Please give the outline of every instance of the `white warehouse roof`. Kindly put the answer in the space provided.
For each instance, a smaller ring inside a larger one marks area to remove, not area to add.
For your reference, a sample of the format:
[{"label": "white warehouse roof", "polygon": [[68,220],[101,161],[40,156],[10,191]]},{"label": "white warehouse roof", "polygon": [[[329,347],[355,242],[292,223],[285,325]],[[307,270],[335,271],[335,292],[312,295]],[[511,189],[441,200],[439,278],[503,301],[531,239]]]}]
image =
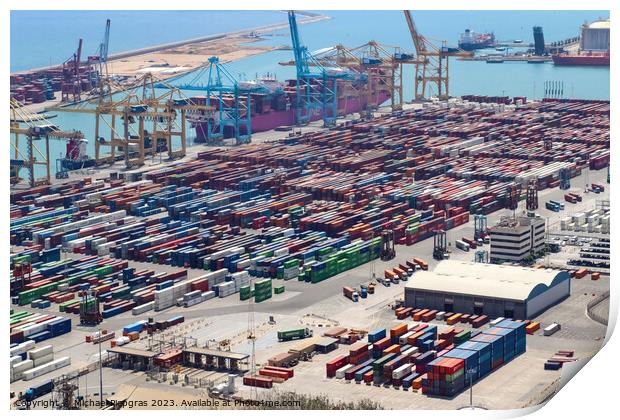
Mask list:
[{"label": "white warehouse roof", "polygon": [[513,266],[477,263],[472,262],[444,260],[439,263],[433,271],[417,271],[405,287],[411,289],[441,292],[451,294],[457,294],[523,301],[533,297],[545,291],[552,286],[570,277],[568,273],[563,271],[547,269],[537,269]]}]

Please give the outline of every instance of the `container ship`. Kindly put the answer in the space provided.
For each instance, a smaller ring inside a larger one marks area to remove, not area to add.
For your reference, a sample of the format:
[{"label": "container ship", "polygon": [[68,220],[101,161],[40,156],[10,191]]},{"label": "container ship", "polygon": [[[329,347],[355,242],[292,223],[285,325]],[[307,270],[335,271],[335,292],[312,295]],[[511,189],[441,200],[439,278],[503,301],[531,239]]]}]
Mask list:
[{"label": "container ship", "polygon": [[466,51],[470,51],[492,47],[495,45],[495,37],[493,33],[483,33],[479,34],[474,32],[467,28],[463,34],[462,32],[458,45],[458,47]]},{"label": "container ship", "polygon": [[[282,82],[272,78],[262,78],[256,81],[265,89],[260,93],[252,93],[250,106],[251,114],[251,125],[253,133],[267,131],[282,127],[290,127],[296,125],[296,80],[294,79]],[[369,95],[363,86],[357,86],[351,82],[339,82],[338,89],[337,111],[338,117],[359,112],[372,108],[378,107],[390,99],[391,95],[389,87],[385,84],[374,87],[373,94]],[[206,142],[208,131],[208,121],[201,115],[195,114],[187,117],[196,131],[196,142]],[[207,100],[206,96],[193,96],[190,101],[199,104],[205,104]],[[310,121],[316,121],[323,118],[322,112],[317,112],[310,117]],[[224,137],[229,137],[232,133],[232,127],[224,127]],[[231,105],[234,99],[231,95],[223,100]],[[217,106],[217,98],[211,97],[210,104]]]},{"label": "container ship", "polygon": [[551,56],[555,65],[566,66],[610,66],[610,19],[586,23],[581,26],[581,35],[579,45],[579,51],[572,53],[563,53]]},{"label": "container ship", "polygon": [[610,66],[610,53],[599,53],[589,52],[587,53],[563,54],[558,54],[552,55],[554,65],[565,66]]}]

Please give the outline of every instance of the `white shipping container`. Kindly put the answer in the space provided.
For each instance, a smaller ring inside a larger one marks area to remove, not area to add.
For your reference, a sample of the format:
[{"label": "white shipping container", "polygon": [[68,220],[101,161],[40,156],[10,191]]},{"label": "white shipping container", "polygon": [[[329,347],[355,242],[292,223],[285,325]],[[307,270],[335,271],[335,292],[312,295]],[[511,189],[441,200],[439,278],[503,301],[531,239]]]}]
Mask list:
[{"label": "white shipping container", "polygon": [[208,300],[211,299],[215,297],[215,291],[206,291],[208,292],[205,292],[201,295],[206,299],[204,300]]},{"label": "white shipping container", "polygon": [[415,333],[412,331],[410,331],[406,333],[399,337],[399,343],[402,345],[407,343],[407,338]]},{"label": "white shipping container", "polygon": [[46,346],[45,346],[28,351],[28,358],[31,359],[36,359],[53,353],[53,347],[52,345],[48,345]]},{"label": "white shipping container", "polygon": [[132,310],[132,315],[139,315],[149,311],[153,309],[154,305],[154,302],[148,302],[148,303],[138,306],[134,307]]},{"label": "white shipping container", "polygon": [[11,368],[16,364],[21,362],[22,360],[21,356],[11,356],[10,359],[10,366]]},{"label": "white shipping container", "polygon": [[71,364],[71,360],[70,357],[63,357],[56,360],[47,363],[38,367],[29,370],[24,372],[24,380],[30,380],[34,378],[48,373],[54,371]]},{"label": "white shipping container", "polygon": [[27,359],[23,361],[13,365],[13,371],[16,373],[21,373],[33,368],[34,364],[35,363],[31,360]]},{"label": "white shipping container", "polygon": [[17,328],[16,330],[20,330],[23,331],[25,337],[28,337],[37,333],[47,330],[47,325],[51,322],[61,319],[61,317],[56,317],[46,321],[36,324],[31,325],[24,328],[22,327]]},{"label": "white shipping container", "polygon": [[436,313],[436,320],[443,320],[445,316],[445,312],[443,311]]},{"label": "white shipping container", "polygon": [[124,336],[123,336],[115,339],[115,341],[117,346],[121,346],[130,342],[130,340],[128,337]]},{"label": "white shipping container", "polygon": [[395,379],[401,379],[408,375],[412,372],[412,368],[414,365],[410,363],[403,365],[394,370],[393,373],[392,378]]},{"label": "white shipping container", "polygon": [[544,336],[550,336],[561,329],[561,328],[560,324],[556,323],[553,323],[543,329],[543,332]]},{"label": "white shipping container", "polygon": [[344,366],[336,371],[336,373],[335,377],[338,379],[343,379],[344,377],[345,371],[354,366],[355,365],[350,364],[346,364],[348,365]]},{"label": "white shipping container", "polygon": [[36,345],[35,341],[31,340],[28,340],[10,349],[10,356],[15,356],[24,353],[29,350],[34,349]]},{"label": "white shipping container", "polygon": [[491,321],[490,320],[490,325],[493,326],[497,325],[499,323],[505,319],[506,318],[500,317],[499,317],[495,319]]},{"label": "white shipping container", "polygon": [[50,362],[54,359],[54,355],[55,354],[51,353],[33,360],[34,367],[38,367]]},{"label": "white shipping container", "polygon": [[412,355],[418,352],[419,352],[419,348],[414,346],[412,346],[401,353],[401,355]]},{"label": "white shipping container", "polygon": [[22,379],[23,374],[22,372],[18,373],[16,373],[12,370],[14,369],[10,369],[10,381],[11,383]]}]

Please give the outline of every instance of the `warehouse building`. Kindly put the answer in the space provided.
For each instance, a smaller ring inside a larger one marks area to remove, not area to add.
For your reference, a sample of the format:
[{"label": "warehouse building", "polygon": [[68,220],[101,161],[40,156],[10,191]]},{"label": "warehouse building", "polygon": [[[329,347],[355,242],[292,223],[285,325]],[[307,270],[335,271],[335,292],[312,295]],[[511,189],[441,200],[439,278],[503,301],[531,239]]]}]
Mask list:
[{"label": "warehouse building", "polygon": [[600,20],[591,23],[582,25],[581,32],[580,49],[590,51],[610,51],[610,20]]},{"label": "warehouse building", "polygon": [[522,261],[532,254],[543,250],[545,242],[545,220],[540,217],[519,217],[515,218],[503,218],[496,226],[489,228],[490,242],[490,258],[491,262],[518,262]]},{"label": "warehouse building", "polygon": [[548,269],[536,269],[521,267],[446,260],[439,263],[434,270],[417,272],[405,288],[405,303],[406,307],[432,309],[449,312],[473,314],[483,314],[493,317],[505,317],[515,319],[530,319],[570,295],[570,276],[567,272]]}]

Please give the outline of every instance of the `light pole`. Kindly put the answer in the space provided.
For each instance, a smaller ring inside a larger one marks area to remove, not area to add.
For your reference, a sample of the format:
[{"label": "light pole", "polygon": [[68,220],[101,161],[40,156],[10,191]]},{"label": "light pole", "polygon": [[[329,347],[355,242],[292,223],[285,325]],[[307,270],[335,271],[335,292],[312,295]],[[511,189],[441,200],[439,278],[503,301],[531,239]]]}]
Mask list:
[{"label": "light pole", "polygon": [[477,372],[477,368],[471,368],[465,371],[467,373],[469,377],[470,389],[470,409],[473,409],[473,375]]},{"label": "light pole", "polygon": [[100,328],[99,333],[99,344],[98,342],[99,350],[99,374],[100,394],[100,407],[103,407],[103,402],[102,381],[102,363],[101,342],[101,336],[102,332]]}]

